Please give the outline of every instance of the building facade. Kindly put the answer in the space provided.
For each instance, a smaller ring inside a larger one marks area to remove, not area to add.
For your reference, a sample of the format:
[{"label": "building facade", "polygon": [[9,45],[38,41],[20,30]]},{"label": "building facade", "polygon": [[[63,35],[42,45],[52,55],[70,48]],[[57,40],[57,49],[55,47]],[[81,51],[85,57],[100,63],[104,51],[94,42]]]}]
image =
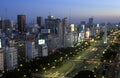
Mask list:
[{"label": "building facade", "polygon": [[4,54],[3,49],[0,49],[0,71],[2,72],[4,69]]},{"label": "building facade", "polygon": [[26,61],[29,61],[36,57],[38,57],[38,48],[36,47],[35,40],[34,36],[32,36],[28,35],[27,38],[26,43],[25,41],[26,53]]},{"label": "building facade", "polygon": [[18,57],[17,49],[14,47],[6,47],[5,54],[5,70],[12,70],[18,67],[18,60],[17,55]]},{"label": "building facade", "polygon": [[69,22],[67,17],[66,17],[62,19],[62,45],[65,46],[65,43],[66,35],[69,29]]},{"label": "building facade", "polygon": [[17,18],[18,30],[20,32],[24,32],[26,24],[26,16],[24,15],[18,15]]},{"label": "building facade", "polygon": [[39,27],[40,25],[40,28],[43,24],[43,18],[39,16],[38,18],[37,16],[37,23]]}]

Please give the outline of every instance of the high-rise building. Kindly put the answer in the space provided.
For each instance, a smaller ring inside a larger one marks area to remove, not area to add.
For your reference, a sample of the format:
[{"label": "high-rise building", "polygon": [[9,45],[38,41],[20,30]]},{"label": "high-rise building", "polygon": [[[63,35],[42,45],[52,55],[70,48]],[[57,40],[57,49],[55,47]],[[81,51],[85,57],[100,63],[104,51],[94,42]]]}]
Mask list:
[{"label": "high-rise building", "polygon": [[65,37],[67,36],[65,36],[68,31],[69,27],[69,22],[67,17],[66,17],[62,19],[62,43],[64,47],[65,45]]},{"label": "high-rise building", "polygon": [[24,15],[18,15],[17,17],[18,29],[19,32],[24,32],[26,24],[26,16]]},{"label": "high-rise building", "polygon": [[8,70],[12,70],[16,68],[17,68],[18,64],[17,53],[17,49],[14,47],[6,47],[5,56],[5,69]]},{"label": "high-rise building", "polygon": [[0,49],[0,75],[1,73],[4,69],[4,54],[3,49]]},{"label": "high-rise building", "polygon": [[82,32],[83,28],[85,31],[87,27],[86,26],[86,22],[85,21],[81,21],[80,28]]},{"label": "high-rise building", "polygon": [[61,19],[57,18],[56,20],[55,18],[55,29],[54,27],[55,34],[60,34],[59,30],[60,32],[61,30],[60,31],[61,23]]},{"label": "high-rise building", "polygon": [[40,39],[38,43],[38,56],[48,56],[48,47],[46,43],[45,44],[45,40]]},{"label": "high-rise building", "polygon": [[2,20],[0,20],[0,29],[5,29],[4,21]]},{"label": "high-rise building", "polygon": [[75,31],[75,26],[76,25],[72,24],[70,26],[70,31],[73,32]]},{"label": "high-rise building", "polygon": [[107,44],[107,25],[103,27],[104,33],[104,44]]},{"label": "high-rise building", "polygon": [[89,23],[92,24],[93,24],[93,17],[89,18]]},{"label": "high-rise building", "polygon": [[41,17],[37,17],[37,23],[39,27],[40,25],[40,28],[43,24],[43,18]]},{"label": "high-rise building", "polygon": [[93,17],[89,18],[87,29],[88,28],[90,28],[90,30],[93,26]]},{"label": "high-rise building", "polygon": [[5,25],[4,33],[5,31],[8,35],[10,33],[13,27],[13,21],[8,19],[7,19],[5,20],[4,21],[4,27]]},{"label": "high-rise building", "polygon": [[62,20],[63,26],[65,33],[68,31],[69,27],[69,22],[67,17],[66,17]]},{"label": "high-rise building", "polygon": [[48,56],[48,47],[45,43],[45,45],[42,45],[42,56]]},{"label": "high-rise building", "polygon": [[54,20],[53,16],[49,16],[47,17],[49,18],[45,19],[45,28],[50,29],[52,29],[54,25]]},{"label": "high-rise building", "polygon": [[49,29],[50,29],[50,32],[54,34],[58,34],[59,30],[59,26],[61,22],[61,20],[59,18],[55,19],[54,20],[53,16],[49,16],[47,17],[49,18],[45,19],[45,23],[46,27],[44,28]]},{"label": "high-rise building", "polygon": [[26,48],[26,61],[29,61],[38,56],[38,50],[35,43],[35,37],[32,35],[27,35],[27,39],[25,44]]},{"label": "high-rise building", "polygon": [[6,20],[4,20],[5,28],[12,28],[13,26],[13,21],[8,19]]},{"label": "high-rise building", "polygon": [[90,29],[90,36],[95,36],[95,28],[93,22],[94,18],[92,16],[90,19],[89,17],[88,27],[86,27]]}]

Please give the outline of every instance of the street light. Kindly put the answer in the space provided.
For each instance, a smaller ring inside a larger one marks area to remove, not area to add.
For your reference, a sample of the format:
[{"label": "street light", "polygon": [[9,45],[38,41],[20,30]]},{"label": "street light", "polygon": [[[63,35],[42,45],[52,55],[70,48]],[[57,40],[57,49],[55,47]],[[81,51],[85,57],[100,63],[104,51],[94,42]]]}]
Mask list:
[{"label": "street light", "polygon": [[23,67],[23,64],[20,64],[20,67]]},{"label": "street light", "polygon": [[38,69],[35,69],[36,72],[38,72]]},{"label": "street light", "polygon": [[95,78],[98,76],[94,75]]},{"label": "street light", "polygon": [[56,58],[54,61],[57,62]]},{"label": "street light", "polygon": [[68,56],[66,53],[66,58]]},{"label": "street light", "polygon": [[106,61],[107,60],[104,60],[104,64]]},{"label": "street light", "polygon": [[24,78],[28,77],[26,76],[28,75],[23,75]]},{"label": "street light", "polygon": [[104,54],[105,54],[105,51],[101,52]]},{"label": "street light", "polygon": [[48,67],[50,64],[51,63],[48,63]]},{"label": "street light", "polygon": [[64,60],[63,59],[63,57],[60,57],[60,61]]},{"label": "street light", "polygon": [[20,69],[17,69],[17,71],[20,71]]},{"label": "street light", "polygon": [[102,78],[105,78],[103,75]]},{"label": "street light", "polygon": [[45,68],[44,66],[43,70],[47,69]]}]

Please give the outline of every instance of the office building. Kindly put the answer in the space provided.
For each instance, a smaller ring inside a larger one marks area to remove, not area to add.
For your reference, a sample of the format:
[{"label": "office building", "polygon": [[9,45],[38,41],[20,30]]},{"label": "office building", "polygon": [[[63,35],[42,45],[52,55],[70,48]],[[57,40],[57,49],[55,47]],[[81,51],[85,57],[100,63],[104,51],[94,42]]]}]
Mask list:
[{"label": "office building", "polygon": [[67,17],[65,17],[65,19],[64,17],[62,21],[64,33],[67,33],[69,29],[69,22]]},{"label": "office building", "polygon": [[75,30],[75,26],[76,25],[72,24],[70,26],[70,32],[74,32]]},{"label": "office building", "polygon": [[36,46],[35,41],[35,37],[32,35],[27,35],[27,39],[25,43],[26,51],[26,55],[25,53],[26,57],[26,61],[29,61],[38,56],[38,48]]},{"label": "office building", "polygon": [[4,69],[4,54],[3,49],[0,49],[0,74]]},{"label": "office building", "polygon": [[0,20],[0,29],[3,29],[1,30],[5,29],[4,21],[2,20]]},{"label": "office building", "polygon": [[13,21],[8,19],[6,20],[4,20],[4,24],[5,28],[4,32],[7,32],[5,33],[10,34],[12,30],[13,26]]},{"label": "office building", "polygon": [[24,32],[25,31],[26,21],[26,16],[24,15],[18,15],[17,18],[18,30],[20,32]]},{"label": "office building", "polygon": [[47,29],[51,29],[51,31],[54,26],[54,20],[53,16],[48,16],[47,20],[46,18],[45,21],[45,28]]},{"label": "office building", "polygon": [[8,19],[6,20],[4,20],[5,28],[13,28],[13,21]]},{"label": "office building", "polygon": [[41,26],[39,27],[43,26],[43,18],[41,17],[37,17],[37,22],[38,26]]},{"label": "office building", "polygon": [[6,47],[5,54],[5,70],[12,70],[18,67],[18,62],[17,53],[17,49],[14,47]]},{"label": "office building", "polygon": [[87,28],[85,34],[86,39],[89,39],[90,35],[90,31],[89,28]]},{"label": "office building", "polygon": [[90,30],[90,36],[93,37],[95,36],[95,27],[93,22],[94,18],[92,17],[90,18],[89,19],[89,20],[87,28],[91,29]]},{"label": "office building", "polygon": [[90,27],[89,28],[93,25],[93,17],[91,17],[90,19],[89,17],[89,22],[88,22]]},{"label": "office building", "polygon": [[107,44],[107,26],[106,24],[103,28],[104,32],[104,44]]},{"label": "office building", "polygon": [[[47,43],[46,45],[44,41],[44,43],[43,42],[43,40],[39,40],[38,47],[38,56],[48,56],[48,48]],[[44,44],[41,44],[39,43],[43,43]]]},{"label": "office building", "polygon": [[69,22],[67,17],[66,17],[62,19],[62,43],[64,47],[65,45],[65,41],[66,37],[65,39],[67,33],[69,29]]},{"label": "office building", "polygon": [[52,16],[48,16],[47,20],[46,18],[45,21],[45,27],[46,29],[50,29],[51,34],[53,34],[58,35],[59,33],[59,28],[61,21],[59,18],[54,19],[54,17]]}]

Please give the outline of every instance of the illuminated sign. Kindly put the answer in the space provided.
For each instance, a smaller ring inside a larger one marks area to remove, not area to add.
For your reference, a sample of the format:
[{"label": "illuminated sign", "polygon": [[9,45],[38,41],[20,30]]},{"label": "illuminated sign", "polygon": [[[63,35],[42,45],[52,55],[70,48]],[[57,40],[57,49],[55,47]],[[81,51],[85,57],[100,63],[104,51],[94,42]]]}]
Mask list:
[{"label": "illuminated sign", "polygon": [[45,44],[45,40],[44,39],[40,39],[38,42],[39,45],[41,45]]}]

